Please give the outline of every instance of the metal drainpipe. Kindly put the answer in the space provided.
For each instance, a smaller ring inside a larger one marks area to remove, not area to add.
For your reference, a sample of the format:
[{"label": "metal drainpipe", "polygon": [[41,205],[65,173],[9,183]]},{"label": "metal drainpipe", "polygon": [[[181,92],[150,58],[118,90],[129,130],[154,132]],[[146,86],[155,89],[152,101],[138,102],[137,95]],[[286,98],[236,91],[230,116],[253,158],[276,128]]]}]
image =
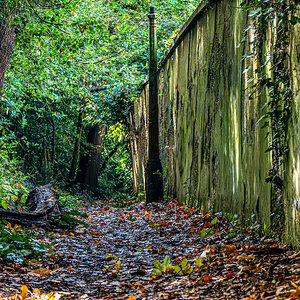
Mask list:
[{"label": "metal drainpipe", "polygon": [[159,133],[158,110],[158,98],[157,67],[156,35],[156,24],[155,17],[156,19],[155,7],[150,7],[150,12],[148,16],[150,23],[150,52],[149,75],[149,96],[148,119],[148,128],[149,132],[148,147],[148,158],[146,168],[146,203],[159,202],[163,197],[163,178],[161,162],[159,156]]}]

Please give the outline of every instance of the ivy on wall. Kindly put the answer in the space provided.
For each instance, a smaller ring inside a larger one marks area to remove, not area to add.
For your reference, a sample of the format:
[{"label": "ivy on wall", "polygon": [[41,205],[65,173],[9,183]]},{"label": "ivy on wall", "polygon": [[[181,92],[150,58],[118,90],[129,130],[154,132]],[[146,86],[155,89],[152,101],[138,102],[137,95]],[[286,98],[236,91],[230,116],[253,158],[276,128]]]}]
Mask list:
[{"label": "ivy on wall", "polygon": [[[251,56],[256,58],[256,67],[255,71],[257,79],[251,87],[251,90],[261,93],[265,93],[267,97],[268,112],[261,117],[259,121],[263,121],[263,127],[270,127],[269,135],[271,135],[269,147],[266,152],[272,151],[272,166],[265,181],[272,183],[271,218],[271,230],[282,230],[284,223],[284,201],[282,194],[284,182],[285,164],[289,150],[287,136],[292,111],[293,95],[291,87],[289,61],[289,37],[292,26],[299,22],[299,18],[295,14],[297,1],[277,0],[250,0],[241,2],[241,6],[248,12],[248,16],[251,24],[246,29],[247,33],[251,31],[254,37],[250,42],[252,51]],[[265,39],[268,28],[272,30],[274,41],[268,53],[263,53]]]}]

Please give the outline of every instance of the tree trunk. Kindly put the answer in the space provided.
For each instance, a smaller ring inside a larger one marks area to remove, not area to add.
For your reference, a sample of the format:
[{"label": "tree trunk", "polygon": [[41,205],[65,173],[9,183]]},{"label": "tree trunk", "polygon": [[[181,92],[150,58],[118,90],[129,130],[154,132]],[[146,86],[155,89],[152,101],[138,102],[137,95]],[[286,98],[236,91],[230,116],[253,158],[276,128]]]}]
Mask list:
[{"label": "tree trunk", "polygon": [[100,166],[101,154],[104,142],[104,138],[106,130],[106,125],[101,126],[97,125],[90,128],[87,139],[88,146],[84,154],[80,157],[79,168],[77,175],[76,182],[80,183],[82,189],[86,189],[94,192],[98,185],[98,175]]},{"label": "tree trunk", "polygon": [[79,113],[78,120],[77,129],[77,133],[74,148],[74,152],[71,164],[68,181],[71,182],[74,180],[78,163],[80,152],[80,142],[82,134],[83,124],[82,120],[83,118],[83,110]]},{"label": "tree trunk", "polygon": [[59,227],[59,222],[62,217],[62,209],[57,192],[49,184],[39,188],[35,189],[30,192],[27,198],[26,203],[29,207],[29,212],[25,212],[16,210],[12,210],[0,209],[0,220],[5,220],[13,224],[28,226],[44,226]]},{"label": "tree trunk", "polygon": [[[13,19],[13,16],[11,16],[7,18],[6,23],[2,24],[0,22],[0,97],[3,87],[4,78],[6,73],[13,50],[15,43],[15,38],[16,36],[15,31],[15,27],[12,23]],[[1,6],[0,9],[2,8]]]},{"label": "tree trunk", "polygon": [[117,152],[119,147],[123,144],[124,141],[122,141],[115,145],[115,146],[108,155],[107,155],[102,163],[101,167],[99,169],[99,174],[101,174],[105,169],[110,158],[114,156],[113,155]]}]

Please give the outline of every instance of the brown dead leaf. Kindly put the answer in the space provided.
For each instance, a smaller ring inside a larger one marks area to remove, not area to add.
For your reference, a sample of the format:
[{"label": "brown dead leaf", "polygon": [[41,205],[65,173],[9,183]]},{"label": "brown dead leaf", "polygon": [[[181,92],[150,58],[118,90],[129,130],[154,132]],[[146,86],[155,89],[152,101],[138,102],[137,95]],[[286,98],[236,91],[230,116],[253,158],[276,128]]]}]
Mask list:
[{"label": "brown dead leaf", "polygon": [[51,269],[43,268],[39,268],[41,269],[36,269],[30,272],[30,274],[46,275],[48,275],[52,273],[54,271],[49,270]]},{"label": "brown dead leaf", "polygon": [[204,250],[201,254],[200,256],[204,259],[209,255],[210,251],[210,247],[211,246],[207,245]]},{"label": "brown dead leaf", "polygon": [[235,252],[237,250],[235,246],[227,245],[224,246],[226,252],[229,253]]}]

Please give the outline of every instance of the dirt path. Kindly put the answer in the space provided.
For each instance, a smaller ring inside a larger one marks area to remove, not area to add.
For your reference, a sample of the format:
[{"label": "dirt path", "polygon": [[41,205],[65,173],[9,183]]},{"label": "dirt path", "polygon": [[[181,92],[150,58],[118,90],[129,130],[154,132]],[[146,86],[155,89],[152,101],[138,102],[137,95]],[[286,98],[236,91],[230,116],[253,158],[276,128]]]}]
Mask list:
[{"label": "dirt path", "polygon": [[[75,231],[66,233],[56,233],[51,236],[53,248],[48,254],[48,260],[28,267],[3,267],[0,276],[0,295],[4,294],[1,299],[20,293],[20,289],[24,284],[28,289],[28,298],[31,294],[32,299],[50,299],[49,293],[55,292],[52,299],[262,299],[297,299],[300,295],[300,255],[267,239],[260,239],[247,231],[243,232],[221,217],[181,206],[173,202],[166,205],[151,205],[146,207],[142,204],[131,206],[127,208],[117,208],[109,206],[98,208],[94,207],[87,209],[89,228],[78,227]],[[180,270],[165,266],[165,273],[159,276],[152,276],[154,259],[162,262],[166,255],[170,257],[171,265],[180,265],[186,257],[193,270],[183,264]],[[33,296],[33,288],[47,294],[42,297]],[[198,268],[195,262],[197,258]]]}]

